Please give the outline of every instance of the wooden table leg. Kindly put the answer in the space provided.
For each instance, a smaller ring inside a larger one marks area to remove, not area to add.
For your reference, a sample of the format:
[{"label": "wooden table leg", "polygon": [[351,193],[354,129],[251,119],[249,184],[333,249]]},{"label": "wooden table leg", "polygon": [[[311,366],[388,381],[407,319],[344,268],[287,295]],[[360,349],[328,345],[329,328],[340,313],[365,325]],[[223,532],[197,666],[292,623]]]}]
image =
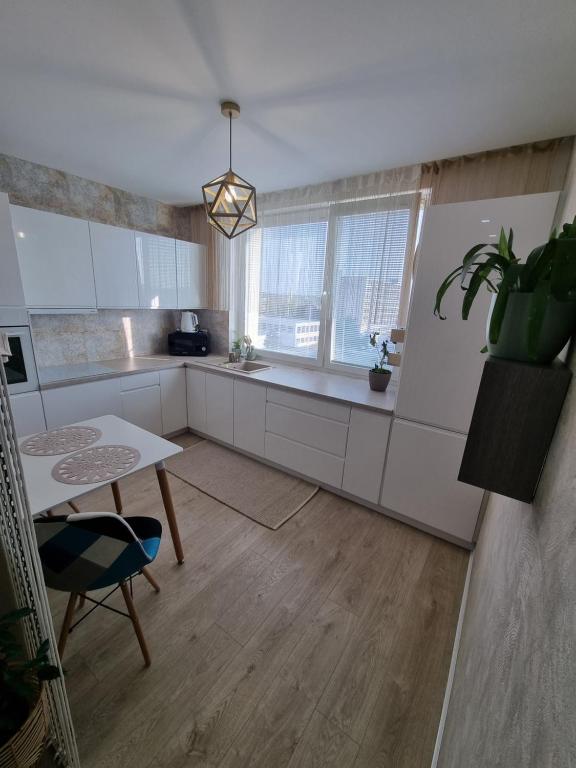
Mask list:
[{"label": "wooden table leg", "polygon": [[123,510],[122,503],[118,481],[112,481],[111,485],[116,511],[117,513],[121,515]]},{"label": "wooden table leg", "polygon": [[163,462],[159,462],[155,467],[165,510],[177,560],[180,565],[184,562],[184,555],[174,508],[166,470]]}]

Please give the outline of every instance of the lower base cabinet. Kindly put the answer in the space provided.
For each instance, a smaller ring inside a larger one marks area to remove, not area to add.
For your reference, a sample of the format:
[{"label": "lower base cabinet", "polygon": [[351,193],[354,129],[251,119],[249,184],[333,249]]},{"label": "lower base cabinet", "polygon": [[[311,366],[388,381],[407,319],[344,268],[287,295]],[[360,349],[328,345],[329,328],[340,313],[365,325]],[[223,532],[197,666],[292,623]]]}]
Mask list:
[{"label": "lower base cabinet", "polygon": [[16,434],[19,437],[41,432],[46,430],[46,422],[40,392],[28,392],[10,396],[10,401]]},{"label": "lower base cabinet", "polygon": [[182,368],[160,371],[161,414],[162,418],[163,434],[170,434],[188,428],[187,405],[186,371]]},{"label": "lower base cabinet", "polygon": [[206,432],[206,373],[200,370],[191,368],[186,368],[186,385],[188,425],[191,429],[201,432]]},{"label": "lower base cabinet", "polygon": [[327,453],[280,436],[267,432],[265,438],[265,455],[268,460],[313,479],[336,488],[341,488],[344,460],[332,454]]},{"label": "lower base cabinet", "polygon": [[206,373],[206,433],[217,439],[230,444],[234,444],[234,379],[226,374],[221,375]]},{"label": "lower base cabinet", "polygon": [[42,396],[47,428],[51,429],[85,420],[107,415],[121,416],[120,378],[112,378],[101,381],[90,382],[59,387],[42,391]]},{"label": "lower base cabinet", "polygon": [[342,489],[360,498],[373,503],[378,503],[382,481],[391,422],[390,416],[356,408],[352,408],[349,427],[343,478]]},{"label": "lower base cabinet", "polygon": [[467,542],[473,539],[483,494],[482,490],[459,482],[457,478],[466,441],[464,435],[397,419],[393,423],[380,503],[385,508]]},{"label": "lower base cabinet", "polygon": [[155,385],[147,387],[125,391],[121,393],[121,415],[125,420],[157,435],[162,435],[163,431],[161,411],[161,394],[159,385]]},{"label": "lower base cabinet", "polygon": [[265,453],[266,409],[267,390],[265,386],[235,379],[234,384],[234,446],[260,457],[264,457]]}]

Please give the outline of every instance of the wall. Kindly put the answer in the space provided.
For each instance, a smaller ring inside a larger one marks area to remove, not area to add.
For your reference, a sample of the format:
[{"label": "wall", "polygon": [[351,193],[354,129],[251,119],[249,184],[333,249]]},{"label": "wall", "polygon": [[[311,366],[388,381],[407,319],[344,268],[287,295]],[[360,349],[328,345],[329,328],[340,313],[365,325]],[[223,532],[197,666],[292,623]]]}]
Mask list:
[{"label": "wall", "polygon": [[[492,494],[476,551],[454,682],[438,764],[440,768],[565,768],[576,764],[576,384],[573,379],[534,503],[529,505]],[[576,214],[575,154],[559,221],[571,220]],[[576,352],[569,357],[569,365],[576,375]]]},{"label": "wall", "polygon": [[6,155],[0,153],[0,191],[8,192],[10,203],[114,225],[190,240],[190,208],[169,205],[57,170]]}]

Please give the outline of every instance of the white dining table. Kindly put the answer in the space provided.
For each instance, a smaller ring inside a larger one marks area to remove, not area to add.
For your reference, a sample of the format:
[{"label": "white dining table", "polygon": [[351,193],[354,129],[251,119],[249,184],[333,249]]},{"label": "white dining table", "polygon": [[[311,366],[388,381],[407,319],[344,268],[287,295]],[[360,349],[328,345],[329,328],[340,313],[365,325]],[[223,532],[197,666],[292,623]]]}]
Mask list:
[{"label": "white dining table", "polygon": [[[76,423],[73,425],[92,426],[101,431],[101,437],[89,446],[94,447],[101,445],[124,445],[139,450],[140,458],[134,467],[112,481],[108,480],[90,484],[71,484],[59,482],[52,475],[52,470],[57,463],[68,454],[62,454],[50,456],[35,456],[20,452],[21,461],[30,509],[33,516],[48,512],[59,505],[67,503],[75,510],[75,499],[91,491],[111,484],[116,512],[122,514],[122,502],[119,486],[119,480],[154,464],[177,561],[182,564],[184,556],[165,464],[166,459],[183,451],[180,446],[130,423],[114,415],[108,415]],[[20,444],[30,436],[26,436],[19,440]]]}]

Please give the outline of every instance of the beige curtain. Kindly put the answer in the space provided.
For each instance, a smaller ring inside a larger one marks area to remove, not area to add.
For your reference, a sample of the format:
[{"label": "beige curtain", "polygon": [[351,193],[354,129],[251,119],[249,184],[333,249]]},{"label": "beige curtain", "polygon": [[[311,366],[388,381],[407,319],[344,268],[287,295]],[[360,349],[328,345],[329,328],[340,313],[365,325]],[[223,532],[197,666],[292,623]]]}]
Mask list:
[{"label": "beige curtain", "polygon": [[574,136],[495,150],[428,163],[422,166],[422,188],[430,190],[430,204],[438,204],[554,191],[563,189],[572,150]]},{"label": "beige curtain", "polygon": [[208,308],[224,310],[229,310],[229,291],[231,242],[221,235],[208,223],[205,210],[203,204],[191,208],[190,220],[191,240],[207,246],[207,292]]}]

